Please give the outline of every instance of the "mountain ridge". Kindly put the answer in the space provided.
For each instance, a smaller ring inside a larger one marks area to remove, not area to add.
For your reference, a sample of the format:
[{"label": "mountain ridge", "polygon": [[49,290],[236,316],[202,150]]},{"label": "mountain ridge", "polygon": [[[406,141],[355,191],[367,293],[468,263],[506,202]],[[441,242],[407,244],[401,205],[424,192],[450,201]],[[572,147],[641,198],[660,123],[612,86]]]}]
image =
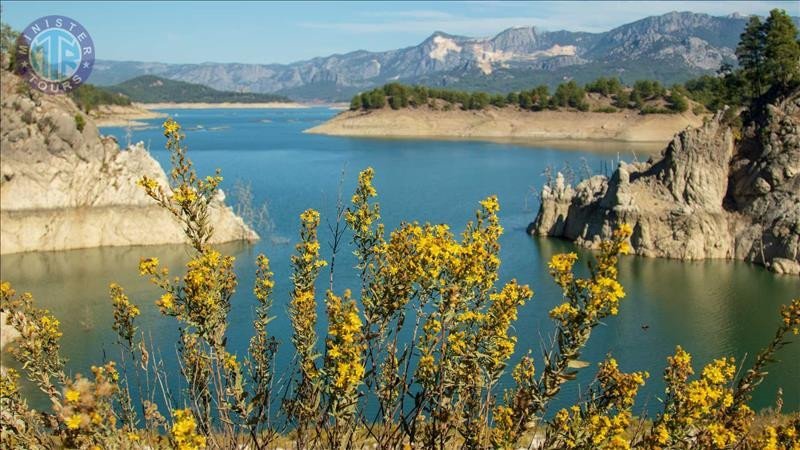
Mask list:
[{"label": "mountain ridge", "polygon": [[[170,79],[206,85],[218,90],[286,95],[301,100],[345,100],[355,93],[392,81],[493,91],[501,91],[511,86],[526,86],[542,83],[553,86],[576,73],[583,79],[601,76],[617,76],[629,83],[647,75],[663,83],[681,82],[700,74],[713,72],[724,63],[735,63],[735,46],[748,18],[734,15],[722,16],[677,11],[657,16],[651,16],[599,33],[566,30],[546,31],[532,26],[508,28],[490,37],[474,38],[436,31],[417,45],[377,52],[362,50],[317,57],[288,64],[203,63],[197,64],[174,64],[150,62],[97,60],[91,82],[100,85],[116,84],[139,75],[151,74]],[[800,18],[792,17],[795,23],[800,24]]]},{"label": "mountain ridge", "polygon": [[155,103],[164,102],[187,103],[195,102],[210,103],[234,102],[241,103],[257,103],[286,102],[290,101],[288,97],[273,94],[261,93],[251,93],[224,91],[217,90],[204,85],[165,78],[149,74],[139,76],[115,85],[104,87],[110,92],[124,95],[132,101],[140,103]]}]

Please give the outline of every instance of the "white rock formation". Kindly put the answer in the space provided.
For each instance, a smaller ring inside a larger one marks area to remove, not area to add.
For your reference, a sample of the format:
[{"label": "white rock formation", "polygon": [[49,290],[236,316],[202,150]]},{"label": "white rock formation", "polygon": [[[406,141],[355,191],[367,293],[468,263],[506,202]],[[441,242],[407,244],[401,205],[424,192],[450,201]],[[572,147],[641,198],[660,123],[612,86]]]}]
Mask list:
[{"label": "white rock formation", "polygon": [[[148,175],[166,186],[167,179],[163,170],[140,143],[122,151],[113,138],[101,136],[92,120],[81,113],[68,97],[28,93],[19,77],[4,71],[2,75],[2,97],[0,115],[0,254],[34,251],[61,250],[101,246],[147,245],[185,242],[181,225],[173,216],[155,205],[134,182],[143,175]],[[252,230],[224,204],[224,196],[220,196],[210,207],[215,242],[258,239],[257,234]],[[75,114],[81,114],[86,121],[83,130],[79,129]]]},{"label": "white rock formation", "polygon": [[686,130],[677,134],[658,160],[635,164],[621,163],[611,178],[596,176],[581,182],[574,189],[558,177],[554,185],[543,188],[540,210],[528,230],[533,234],[568,238],[583,246],[594,247],[620,223],[633,225],[632,247],[639,255],[685,259],[721,258],[740,259],[761,264],[778,273],[800,274],[800,90],[796,92],[774,105],[770,105],[745,128],[742,138],[735,142],[732,130],[723,124],[721,113],[702,127]]}]

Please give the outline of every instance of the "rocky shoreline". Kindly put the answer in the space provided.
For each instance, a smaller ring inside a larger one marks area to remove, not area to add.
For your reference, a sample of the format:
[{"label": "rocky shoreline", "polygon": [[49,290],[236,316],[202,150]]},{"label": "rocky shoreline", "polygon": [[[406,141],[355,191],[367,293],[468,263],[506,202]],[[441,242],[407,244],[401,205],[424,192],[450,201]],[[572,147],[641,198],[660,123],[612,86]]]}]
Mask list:
[{"label": "rocky shoreline", "polygon": [[515,107],[490,107],[484,110],[468,111],[457,110],[446,111],[423,107],[394,110],[388,108],[366,111],[344,111],[327,122],[304,131],[308,133],[344,136],[383,137],[467,138],[481,140],[511,139],[536,140],[571,140],[657,143],[666,144],[676,132],[702,124],[702,117],[688,111],[681,114],[656,114],[644,115],[631,111],[611,113],[570,111],[525,111]]},{"label": "rocky shoreline", "polygon": [[800,274],[800,91],[795,91],[785,99],[766,107],[764,115],[744,130],[743,136],[737,139],[731,128],[724,124],[722,111],[701,127],[682,131],[675,136],[659,157],[644,163],[621,163],[611,177],[595,176],[582,181],[573,187],[559,174],[553,183],[544,187],[541,194],[541,205],[535,220],[528,228],[531,234],[566,238],[586,247],[596,247],[620,223],[628,223],[634,227],[631,243],[636,255],[685,259],[719,258],[744,260],[763,265],[776,273]]},{"label": "rocky shoreline", "polygon": [[[182,226],[170,213],[157,206],[135,182],[145,174],[166,186],[167,179],[163,169],[141,143],[122,150],[113,137],[101,136],[93,118],[82,113],[68,97],[43,95],[20,88],[22,81],[14,74],[2,72],[0,115],[0,220],[0,254],[36,251],[62,250],[102,246],[150,245],[185,242]],[[257,234],[241,220],[226,203],[222,192],[210,205],[211,220],[215,229],[214,242],[258,239]]]}]

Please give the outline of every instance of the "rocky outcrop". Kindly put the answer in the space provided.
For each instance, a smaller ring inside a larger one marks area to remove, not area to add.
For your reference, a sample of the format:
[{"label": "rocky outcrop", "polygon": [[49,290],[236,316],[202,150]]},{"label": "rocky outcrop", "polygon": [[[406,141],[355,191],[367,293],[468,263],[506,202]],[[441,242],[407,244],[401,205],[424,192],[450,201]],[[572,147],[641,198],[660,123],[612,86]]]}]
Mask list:
[{"label": "rocky outcrop", "polygon": [[594,247],[620,223],[630,223],[634,229],[630,244],[638,255],[686,259],[720,258],[739,259],[761,264],[776,272],[800,274],[800,92],[796,91],[787,98],[765,108],[765,113],[744,130],[744,136],[736,142],[730,128],[724,125],[721,112],[703,126],[678,133],[665,149],[659,159],[644,163],[628,164],[622,162],[611,177],[596,176],[583,181],[573,188],[559,175],[553,184],[543,187],[541,207],[529,230],[533,234],[566,238],[586,247]]},{"label": "rocky outcrop", "polygon": [[[121,151],[114,138],[101,136],[93,120],[81,114],[72,101],[64,96],[49,96],[27,92],[20,78],[3,71],[0,119],[0,254],[33,251],[58,250],[102,246],[144,245],[185,242],[182,227],[172,215],[155,205],[134,182],[146,174],[166,186],[166,174],[141,143]],[[259,238],[224,202],[223,193],[210,206],[211,219],[215,230],[214,241],[253,240]],[[84,117],[82,125],[76,114]]]}]

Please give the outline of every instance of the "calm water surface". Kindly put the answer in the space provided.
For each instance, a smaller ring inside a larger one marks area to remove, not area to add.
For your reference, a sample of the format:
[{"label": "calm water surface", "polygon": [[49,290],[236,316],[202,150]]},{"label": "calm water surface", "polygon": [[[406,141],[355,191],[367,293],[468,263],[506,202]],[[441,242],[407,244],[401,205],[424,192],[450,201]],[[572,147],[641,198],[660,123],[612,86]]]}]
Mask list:
[{"label": "calm water surface", "polygon": [[[323,255],[327,257],[325,218],[333,215],[340,176],[343,170],[345,199],[352,193],[358,171],[370,165],[377,171],[375,181],[387,229],[405,220],[449,224],[458,233],[472,216],[478,201],[491,194],[499,195],[504,234],[501,239],[502,281],[515,278],[535,289],[535,298],[521,309],[516,328],[519,355],[531,348],[537,358],[539,338],[553,331],[546,312],[561,301],[559,291],[546,273],[546,263],[553,253],[574,250],[571,244],[560,240],[533,238],[525,234],[525,227],[533,219],[538,203],[529,193],[532,185],[541,185],[544,167],[587,167],[596,172],[613,165],[616,158],[647,158],[640,151],[620,144],[607,144],[592,152],[554,147],[482,142],[360,139],[307,135],[301,132],[327,119],[335,112],[321,108],[304,110],[169,110],[187,130],[190,154],[202,175],[221,167],[228,192],[236,180],[251,182],[257,203],[268,202],[276,229],[255,245],[229,244],[221,248],[236,257],[240,288],[233,301],[229,339],[233,351],[243,356],[251,333],[254,302],[250,295],[255,270],[253,260],[261,251],[270,257],[276,280],[273,332],[282,342],[279,365],[285,368],[291,356],[290,329],[286,313],[289,288],[289,261],[298,228],[298,216],[305,208],[316,208],[323,214]],[[648,370],[652,376],[640,394],[640,403],[655,411],[663,388],[660,377],[667,357],[679,343],[693,354],[696,367],[722,355],[750,359],[771,337],[778,322],[778,307],[800,293],[800,278],[780,277],[746,263],[717,261],[689,262],[623,257],[619,274],[628,294],[617,315],[596,329],[582,359],[595,364],[610,352],[625,370]],[[175,369],[176,323],[160,315],[152,304],[158,295],[136,271],[140,257],[155,256],[174,270],[186,263],[188,252],[181,245],[80,250],[3,256],[2,279],[11,281],[18,290],[32,291],[38,304],[50,309],[63,320],[64,348],[72,372],[86,372],[89,366],[117,356],[107,286],[113,281],[122,284],[142,310],[140,325],[160,348],[168,367]],[[778,387],[784,387],[785,409],[800,410],[800,342],[782,350],[769,378],[756,392],[755,406],[759,408],[773,404]],[[163,165],[169,163],[157,119],[148,127],[131,131],[132,141],[144,141]],[[357,286],[349,247],[337,259],[336,290]],[[582,370],[577,383],[567,384],[557,403],[573,401],[595,372],[594,367]],[[127,141],[125,129],[109,128],[103,131]],[[327,273],[320,279],[320,290],[326,288]],[[591,256],[579,249],[581,257]]]}]

